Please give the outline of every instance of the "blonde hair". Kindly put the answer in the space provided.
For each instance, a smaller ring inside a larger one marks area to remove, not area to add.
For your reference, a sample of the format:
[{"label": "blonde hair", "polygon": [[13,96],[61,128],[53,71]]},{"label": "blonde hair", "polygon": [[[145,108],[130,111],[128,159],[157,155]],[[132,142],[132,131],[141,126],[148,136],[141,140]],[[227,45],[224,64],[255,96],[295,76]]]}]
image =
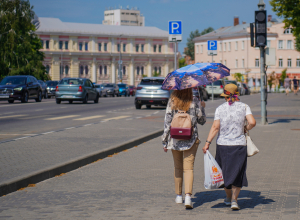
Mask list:
[{"label": "blonde hair", "polygon": [[193,95],[192,88],[187,88],[189,89],[179,90],[174,90],[171,96],[171,100],[173,101],[172,108],[172,110],[177,110],[188,111],[193,100]]}]

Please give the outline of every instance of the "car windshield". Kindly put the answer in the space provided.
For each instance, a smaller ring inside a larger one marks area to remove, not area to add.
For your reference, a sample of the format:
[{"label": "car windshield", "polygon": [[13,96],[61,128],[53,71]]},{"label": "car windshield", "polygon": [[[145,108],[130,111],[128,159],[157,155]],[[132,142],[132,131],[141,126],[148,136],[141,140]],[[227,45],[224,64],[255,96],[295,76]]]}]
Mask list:
[{"label": "car windshield", "polygon": [[13,85],[26,84],[26,77],[6,77],[1,81],[0,85]]},{"label": "car windshield", "polygon": [[[218,80],[219,81],[216,81],[212,84],[215,86],[221,86],[222,85],[222,81]],[[206,85],[208,86],[212,85],[210,84]]]},{"label": "car windshield", "polygon": [[59,85],[83,85],[83,80],[81,79],[62,79],[59,83]]},{"label": "car windshield", "polygon": [[48,83],[47,81],[47,86],[55,86],[59,83],[56,81],[49,81]]},{"label": "car windshield", "polygon": [[114,87],[114,85],[112,84],[107,84],[103,85],[103,87]]},{"label": "car windshield", "polygon": [[119,88],[125,88],[126,86],[126,84],[118,84]]},{"label": "car windshield", "polygon": [[165,79],[142,79],[141,83],[139,84],[142,85],[162,85],[162,84],[164,80]]},{"label": "car windshield", "polygon": [[237,85],[237,82],[235,81],[225,81],[227,85],[228,84],[233,84]]}]

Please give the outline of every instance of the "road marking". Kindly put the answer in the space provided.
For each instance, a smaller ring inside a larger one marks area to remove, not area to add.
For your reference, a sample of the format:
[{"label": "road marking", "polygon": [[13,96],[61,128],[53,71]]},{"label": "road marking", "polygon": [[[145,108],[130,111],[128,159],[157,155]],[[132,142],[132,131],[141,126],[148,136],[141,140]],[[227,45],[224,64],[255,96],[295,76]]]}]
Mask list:
[{"label": "road marking", "polygon": [[6,133],[8,134],[0,134],[1,135],[14,135],[12,136],[24,135],[28,136],[29,135],[38,135],[36,134],[12,134]]},{"label": "road marking", "polygon": [[0,119],[8,118],[17,117],[23,117],[28,115],[10,115],[8,116],[1,116]]},{"label": "road marking", "polygon": [[81,115],[69,115],[65,116],[57,117],[45,119],[46,120],[58,120],[63,119],[77,117]]},{"label": "road marking", "polygon": [[19,140],[24,139],[29,137],[31,136],[27,136],[23,137],[14,139],[15,140]]},{"label": "road marking", "polygon": [[33,119],[38,118],[49,117],[53,115],[42,115],[38,116],[34,116],[22,118],[19,118],[23,120],[26,119],[24,120],[29,119]]},{"label": "road marking", "polygon": [[85,118],[72,119],[75,120],[87,120],[94,119],[106,116],[104,115],[95,115],[97,116],[84,117]]},{"label": "road marking", "polygon": [[50,131],[48,132],[42,133],[43,135],[53,133],[56,131]]},{"label": "road marking", "polygon": [[34,110],[37,111],[41,111],[45,109],[36,109],[38,110]]},{"label": "road marking", "polygon": [[152,114],[156,114],[160,112],[158,111],[157,111]]},{"label": "road marking", "polygon": [[85,124],[87,125],[82,125],[85,126],[89,126],[94,124]]},{"label": "road marking", "polygon": [[118,120],[119,119],[130,117],[128,116],[120,116],[116,117],[105,119],[103,121]]},{"label": "road marking", "polygon": [[65,130],[74,129],[76,127],[68,127],[70,128],[65,128]]}]

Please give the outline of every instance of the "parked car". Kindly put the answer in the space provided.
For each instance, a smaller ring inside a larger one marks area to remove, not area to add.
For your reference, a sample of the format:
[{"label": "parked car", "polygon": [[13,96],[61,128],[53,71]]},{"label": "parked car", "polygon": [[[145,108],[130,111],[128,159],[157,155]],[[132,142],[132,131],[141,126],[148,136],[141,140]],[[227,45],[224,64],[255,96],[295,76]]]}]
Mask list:
[{"label": "parked car", "polygon": [[124,95],[125,97],[128,96],[129,96],[129,89],[127,84],[117,84],[119,88],[119,94],[120,96]]},{"label": "parked car", "polygon": [[206,90],[208,94],[208,98],[210,98],[212,95],[212,91],[214,95],[214,97],[219,97],[224,91],[224,84],[223,80],[219,80],[215,81],[212,85],[210,84],[206,85]]},{"label": "parked car", "polygon": [[108,84],[103,84],[103,88],[102,91],[103,96],[107,97],[108,96],[113,96],[111,97],[119,96],[119,86],[118,88],[117,84],[113,83],[106,83]]},{"label": "parked car", "polygon": [[245,89],[242,83],[241,82],[237,82],[238,86],[240,89],[240,94],[241,96],[245,95]]},{"label": "parked car", "polygon": [[135,96],[136,91],[136,87],[134,86],[129,86],[128,89],[129,87],[129,92],[130,96]]},{"label": "parked car", "polygon": [[146,77],[141,80],[141,81],[137,87],[136,93],[135,96],[135,105],[136,109],[141,109],[142,105],[146,105],[147,108],[151,108],[151,105],[166,106],[168,102],[170,95],[171,92],[167,90],[162,90],[161,86],[165,78],[163,77]]},{"label": "parked car", "polygon": [[44,81],[40,80],[38,80],[38,81],[42,88],[42,95],[46,100],[48,98],[47,85]]},{"label": "parked car", "polygon": [[55,95],[56,99],[56,103],[59,104],[63,101],[69,101],[70,105],[74,101],[81,101],[85,104],[90,100],[94,100],[94,103],[98,103],[99,99],[99,94],[98,92],[90,80],[85,78],[65,78],[60,81],[56,87],[56,91]]},{"label": "parked car", "polygon": [[53,95],[55,98],[56,85],[57,87],[58,81],[48,81],[46,82],[47,86],[48,98],[51,98]]},{"label": "parked car", "polygon": [[100,84],[94,84],[94,86],[98,92],[99,93],[99,97],[102,97],[102,90],[103,86]]},{"label": "parked car", "polygon": [[245,90],[245,95],[250,95],[251,92],[249,86],[245,83],[243,83],[243,86]]},{"label": "parked car", "polygon": [[198,91],[198,88],[194,87],[196,88],[193,88],[193,96],[197,97],[199,100],[199,94],[200,91],[200,93],[202,96],[204,101],[207,101],[208,99],[208,94],[206,89],[205,87],[207,86],[200,86],[199,89],[199,92]]},{"label": "parked car", "polygon": [[8,76],[3,79],[0,84],[0,100],[8,100],[9,103],[13,103],[16,100],[21,100],[22,103],[27,103],[29,98],[30,99],[35,99],[37,103],[42,101],[42,88],[35,77],[31,76],[23,75],[20,75],[16,76]]}]

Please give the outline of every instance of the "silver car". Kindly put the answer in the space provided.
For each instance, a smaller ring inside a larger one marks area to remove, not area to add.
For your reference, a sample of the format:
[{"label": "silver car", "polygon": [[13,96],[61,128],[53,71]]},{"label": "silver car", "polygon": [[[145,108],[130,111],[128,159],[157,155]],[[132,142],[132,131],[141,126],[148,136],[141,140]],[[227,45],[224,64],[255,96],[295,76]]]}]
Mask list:
[{"label": "silver car", "polygon": [[208,84],[207,83],[206,88],[208,95],[209,99],[212,95],[213,92],[214,96],[215,97],[220,96],[224,91],[224,85],[223,80],[218,80],[214,82],[212,86],[212,84]]},{"label": "silver car", "polygon": [[141,109],[142,105],[146,105],[147,108],[151,108],[151,105],[166,106],[168,102],[170,95],[170,91],[161,89],[162,84],[165,78],[163,77],[146,77],[141,80],[141,81],[137,88],[135,96],[135,105],[136,109]]},{"label": "silver car", "polygon": [[94,84],[95,89],[98,91],[99,95],[99,97],[102,97],[102,93],[103,85],[101,84]]}]

